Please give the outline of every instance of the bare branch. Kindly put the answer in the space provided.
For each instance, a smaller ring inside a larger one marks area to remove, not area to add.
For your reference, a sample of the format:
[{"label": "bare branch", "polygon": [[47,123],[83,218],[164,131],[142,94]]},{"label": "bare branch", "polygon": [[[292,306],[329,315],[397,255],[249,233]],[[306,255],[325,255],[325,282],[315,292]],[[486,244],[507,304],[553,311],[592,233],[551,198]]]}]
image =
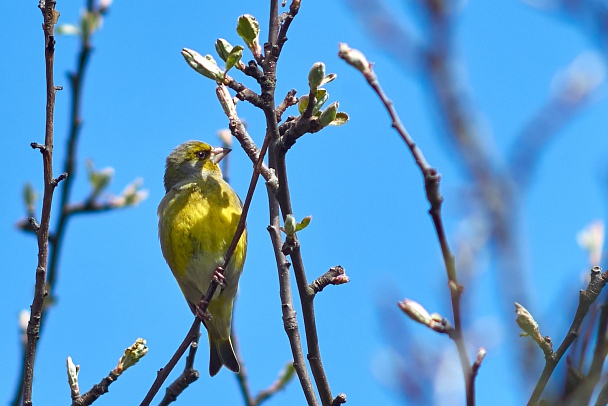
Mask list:
[{"label": "bare branch", "polygon": [[591,269],[591,279],[586,290],[580,290],[579,300],[579,304],[573,321],[562,343],[556,351],[545,357],[545,366],[534,390],[528,402],[528,405],[537,405],[542,394],[555,368],[567,350],[578,336],[582,324],[591,304],[593,304],[608,281],[608,271],[602,273],[601,268],[596,266]]},{"label": "bare branch", "polygon": [[[191,342],[189,354],[186,359],[184,370],[180,376],[170,385],[167,387],[165,395],[159,404],[159,406],[165,406],[177,400],[177,397],[192,383],[199,379],[200,374],[194,367],[194,360],[197,352],[200,335],[199,331],[195,339]],[[200,324],[198,326],[200,330]]]},{"label": "bare branch", "polygon": [[387,96],[380,85],[378,79],[366,57],[358,51],[350,48],[345,44],[340,44],[339,56],[362,73],[367,82],[380,99],[391,118],[393,127],[408,147],[423,176],[427,199],[430,204],[429,213],[432,219],[441,248],[448,279],[454,322],[454,328],[449,335],[455,343],[458,350],[467,393],[467,406],[475,405],[475,394],[469,391],[474,387],[468,383],[472,378],[472,373],[462,332],[462,327],[460,301],[463,288],[458,282],[454,258],[449,247],[443,223],[441,210],[443,198],[440,192],[440,175],[436,169],[430,166],[423,154],[400,120],[392,102]]},{"label": "bare branch", "polygon": [[55,9],[55,1],[48,0],[40,5],[43,16],[43,22],[46,76],[46,118],[44,147],[33,142],[32,147],[40,150],[43,157],[44,190],[42,211],[40,224],[37,228],[38,250],[38,261],[36,269],[34,296],[31,307],[30,317],[27,328],[27,342],[24,348],[24,364],[22,382],[23,387],[18,390],[15,400],[22,394],[22,406],[32,406],[32,388],[34,376],[34,365],[38,341],[40,336],[40,330],[45,298],[47,294],[47,274],[49,239],[49,228],[53,195],[56,185],[53,175],[54,116],[55,100],[56,91],[54,83],[54,58],[55,50],[54,27],[60,14]]},{"label": "bare branch", "polygon": [[329,270],[310,284],[310,288],[314,294],[322,291],[326,286],[330,285],[338,285],[348,283],[349,279],[345,272],[344,268],[338,265],[329,269]]}]

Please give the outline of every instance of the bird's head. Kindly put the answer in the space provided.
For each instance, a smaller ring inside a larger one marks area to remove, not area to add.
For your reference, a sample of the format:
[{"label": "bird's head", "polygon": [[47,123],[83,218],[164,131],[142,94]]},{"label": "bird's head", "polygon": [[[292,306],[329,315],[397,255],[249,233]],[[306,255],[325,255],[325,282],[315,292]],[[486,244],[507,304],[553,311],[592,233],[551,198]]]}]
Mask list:
[{"label": "bird's head", "polygon": [[184,180],[189,179],[203,178],[207,176],[216,176],[221,177],[221,172],[218,163],[232,150],[228,148],[216,147],[212,147],[208,144],[200,141],[187,141],[176,147],[167,157],[164,180],[164,185],[167,192],[178,183]]}]

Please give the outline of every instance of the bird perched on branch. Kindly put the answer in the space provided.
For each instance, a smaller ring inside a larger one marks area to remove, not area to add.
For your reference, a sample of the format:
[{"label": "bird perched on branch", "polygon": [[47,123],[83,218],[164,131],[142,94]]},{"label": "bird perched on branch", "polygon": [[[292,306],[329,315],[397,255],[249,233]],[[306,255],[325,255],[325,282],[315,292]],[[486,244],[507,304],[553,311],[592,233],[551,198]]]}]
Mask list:
[{"label": "bird perched on branch", "polygon": [[[167,157],[164,182],[166,193],[158,208],[160,242],[163,254],[192,311],[196,314],[196,307],[206,292],[218,266],[223,265],[225,255],[236,231],[242,210],[242,204],[237,194],[228,183],[224,181],[218,164],[231,150],[227,148],[213,147],[201,141],[187,141],[175,148]],[[208,331],[210,347],[210,358],[209,371],[211,376],[217,374],[223,365],[236,374],[241,370],[230,339],[233,304],[246,255],[247,235],[245,230],[223,274],[223,282],[216,291],[208,307],[211,317],[206,317],[203,322]]]}]

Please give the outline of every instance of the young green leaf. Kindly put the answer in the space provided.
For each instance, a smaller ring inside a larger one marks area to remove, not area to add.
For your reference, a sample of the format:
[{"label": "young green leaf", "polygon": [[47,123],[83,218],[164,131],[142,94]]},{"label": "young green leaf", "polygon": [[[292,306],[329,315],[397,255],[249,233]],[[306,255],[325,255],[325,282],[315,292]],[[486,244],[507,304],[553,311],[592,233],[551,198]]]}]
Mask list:
[{"label": "young green leaf", "polygon": [[347,123],[349,119],[349,117],[347,113],[343,112],[338,112],[335,117],[333,121],[328,125],[333,126],[339,126]]},{"label": "young green leaf", "polygon": [[302,219],[302,221],[296,224],[296,228],[295,232],[300,231],[307,227],[310,223],[312,219],[312,215],[310,215]]},{"label": "young green leaf", "polygon": [[329,95],[325,89],[319,88],[317,91],[316,97],[316,101],[313,110],[313,115],[316,115],[320,110],[328,99]]},{"label": "young green leaf", "polygon": [[235,46],[234,46],[227,57],[226,62],[226,69],[225,71],[227,72],[233,67],[240,62],[241,59],[243,54],[243,47],[239,45]]},{"label": "young green leaf", "polygon": [[337,101],[332,103],[321,113],[319,120],[319,123],[323,128],[331,123],[336,119],[339,103]]},{"label": "young green leaf", "polygon": [[222,38],[220,38],[216,41],[215,45],[216,53],[217,51],[219,57],[225,62],[233,48],[233,47],[229,42]]},{"label": "young green leaf", "polygon": [[237,29],[237,33],[245,42],[247,46],[250,50],[256,59],[261,57],[261,48],[259,42],[259,34],[260,30],[258,21],[252,15],[246,14],[242,15],[238,18]]}]

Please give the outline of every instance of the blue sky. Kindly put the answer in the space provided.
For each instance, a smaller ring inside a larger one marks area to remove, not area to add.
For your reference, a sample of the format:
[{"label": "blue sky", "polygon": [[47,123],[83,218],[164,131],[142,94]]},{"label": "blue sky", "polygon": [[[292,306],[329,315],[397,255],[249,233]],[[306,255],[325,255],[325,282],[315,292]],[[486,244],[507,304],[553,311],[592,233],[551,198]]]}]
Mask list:
[{"label": "blue sky", "polygon": [[[439,355],[431,398],[436,405],[464,398],[453,345],[448,339],[405,320],[395,303],[407,296],[444,315],[451,315],[440,251],[427,210],[422,180],[405,146],[390,128],[390,120],[359,74],[336,57],[339,41],[366,52],[408,129],[429,160],[442,174],[446,225],[452,247],[456,246],[467,212],[467,181],[453,158],[454,151],[447,145],[424,83],[411,69],[398,63],[378,47],[345,1],[333,2],[305,0],[289,32],[278,70],[278,96],[293,88],[306,94],[308,69],[319,60],[339,78],[326,86],[332,100],[352,118],[346,125],[303,136],[287,155],[295,217],[314,216],[311,225],[299,235],[309,281],[338,264],[344,266],[352,282],[324,290],[315,300],[322,356],[333,393],[346,392],[349,404],[408,404],[393,387],[391,341],[386,332],[407,330]],[[93,39],[94,48],[85,83],[82,133],[72,202],[84,200],[89,192],[84,159],[92,158],[97,168],[112,166],[116,173],[109,191],[117,195],[133,179],[142,177],[150,197],[135,208],[72,218],[68,228],[56,291],[58,303],[50,310],[37,357],[33,399],[37,405],[69,402],[64,359],[70,355],[80,367],[81,390],[86,391],[112,369],[124,349],[139,337],[146,338],[150,351],[140,364],[125,373],[96,404],[138,404],[189,328],[192,316],[159,250],[156,209],[164,193],[162,182],[165,155],[184,140],[197,139],[219,144],[215,134],[229,124],[215,98],[214,84],[188,68],[179,51],[185,47],[213,55],[217,37],[239,44],[235,29],[237,17],[247,12],[257,17],[266,37],[267,2],[183,2],[161,7],[116,1]],[[540,330],[560,342],[571,317],[588,259],[576,242],[576,233],[594,220],[605,218],[606,192],[606,88],[600,87],[594,98],[544,151],[524,202],[522,236],[537,311],[547,322]],[[0,356],[5,362],[1,370],[0,404],[11,399],[20,360],[18,313],[31,305],[37,249],[35,240],[14,227],[23,216],[22,187],[27,181],[42,189],[41,155],[30,148],[30,141],[43,142],[45,98],[42,21],[36,2],[6,3],[0,31],[6,61],[0,65],[4,97],[0,102],[0,152],[5,185],[0,216],[0,279],[5,288],[0,298]],[[547,102],[555,74],[572,63],[582,52],[596,50],[593,38],[557,13],[550,14],[517,2],[464,2],[455,35],[464,75],[497,151],[504,153],[528,121]],[[253,392],[268,387],[291,356],[282,324],[276,267],[266,227],[268,219],[265,187],[260,181],[248,220],[249,250],[236,307],[235,324]],[[498,291],[491,251],[481,256],[474,286],[467,287],[471,344],[487,346],[488,354],[478,377],[478,404],[486,404],[497,396],[509,404],[520,404],[529,395],[513,391],[512,313],[504,314],[494,292]],[[56,112],[55,174],[61,172],[68,126],[69,93],[65,73],[75,65],[77,38],[57,36],[55,82],[67,89],[58,93]],[[236,380],[226,369],[211,380],[206,374],[208,358],[206,341],[196,360],[202,378],[184,393],[178,403],[241,404]],[[231,183],[244,198],[253,165],[237,146],[231,154]],[[242,102],[237,108],[259,146],[264,136],[264,121],[260,112]],[[305,403],[296,380],[269,401],[269,405]],[[61,23],[76,23],[82,5],[58,1]],[[416,19],[397,1],[386,2],[401,18]]]}]

